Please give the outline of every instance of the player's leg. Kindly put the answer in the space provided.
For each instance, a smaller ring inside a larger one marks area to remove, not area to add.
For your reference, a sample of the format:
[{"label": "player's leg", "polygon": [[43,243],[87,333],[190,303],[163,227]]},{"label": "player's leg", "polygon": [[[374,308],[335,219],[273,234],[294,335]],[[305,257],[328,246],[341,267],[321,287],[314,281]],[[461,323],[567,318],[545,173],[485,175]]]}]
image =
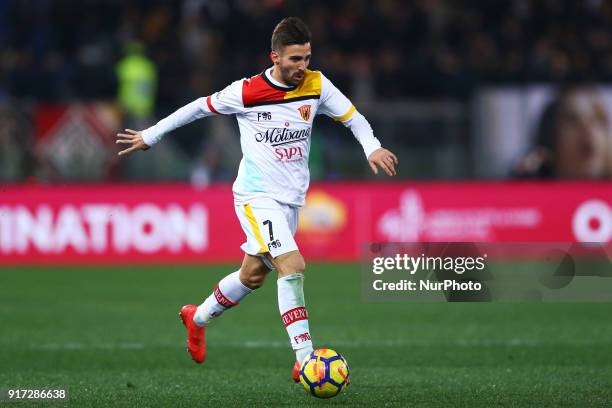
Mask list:
[{"label": "player's leg", "polygon": [[[193,360],[199,363],[203,362],[206,356],[205,335],[205,328],[211,320],[220,315],[226,310],[236,305],[255,289],[262,285],[267,274],[272,267],[271,263],[266,267],[267,260],[262,255],[267,249],[263,244],[260,232],[260,227],[255,220],[250,204],[236,204],[235,209],[241,225],[248,239],[241,247],[246,254],[241,267],[239,271],[235,271],[224,278],[218,283],[213,292],[200,306],[192,305],[187,305],[182,308],[180,314],[182,320],[188,331],[188,348]],[[268,210],[269,203],[264,201],[260,206],[265,215]]]},{"label": "player's leg", "polygon": [[278,272],[277,288],[278,290],[278,303],[282,321],[286,329],[293,349],[296,355],[296,363],[293,370],[293,378],[295,382],[299,381],[298,373],[300,362],[309,354],[313,351],[312,342],[309,327],[308,315],[305,303],[304,292],[304,283],[305,261],[299,251],[295,250],[278,256],[273,259],[269,254],[269,259],[274,265]]},{"label": "player's leg", "polygon": [[219,316],[226,310],[235,306],[250,293],[262,285],[270,269],[266,267],[264,261],[259,257],[246,254],[240,269],[224,277],[216,286],[212,293],[200,306],[192,305],[184,305],[179,314],[188,332],[187,348],[193,360],[198,363],[202,363],[206,356],[205,327],[215,318]]},{"label": "player's leg", "polygon": [[269,271],[260,257],[245,254],[242,264],[239,270],[232,273],[223,278],[216,286],[212,294],[198,307],[193,320],[200,326],[206,326],[210,324],[211,320],[219,316],[226,310],[235,306],[254,290],[262,286]]},{"label": "player's leg", "polygon": [[246,253],[259,255],[270,269],[277,268],[279,272],[278,287],[278,295],[279,309],[293,348],[296,354],[296,360],[301,361],[312,349],[312,343],[308,327],[308,319],[304,301],[303,282],[305,265],[294,238],[298,223],[298,209],[294,207],[283,205],[274,200],[266,198],[258,198],[237,208],[237,213],[247,237],[247,242],[241,247]]},{"label": "player's leg", "polygon": [[273,261],[278,273],[277,285],[279,310],[281,314],[282,321],[288,333],[291,345],[295,352],[297,361],[301,361],[313,350],[309,328],[309,324],[304,295],[304,282],[305,262],[303,256],[297,250],[275,257]]},{"label": "player's leg", "polygon": [[[293,375],[294,381],[298,381],[299,364],[313,350],[309,327],[309,322],[304,297],[304,283],[305,261],[298,249],[294,236],[297,230],[299,210],[295,207],[281,205],[283,216],[282,222],[276,221],[274,230],[269,224],[270,236],[274,233],[279,245],[269,245],[270,249],[266,255],[268,262],[274,266],[278,273],[278,279],[277,284],[279,309],[283,323],[287,330],[292,347],[296,355],[296,362],[294,366]],[[272,235],[270,239],[274,242]]]}]

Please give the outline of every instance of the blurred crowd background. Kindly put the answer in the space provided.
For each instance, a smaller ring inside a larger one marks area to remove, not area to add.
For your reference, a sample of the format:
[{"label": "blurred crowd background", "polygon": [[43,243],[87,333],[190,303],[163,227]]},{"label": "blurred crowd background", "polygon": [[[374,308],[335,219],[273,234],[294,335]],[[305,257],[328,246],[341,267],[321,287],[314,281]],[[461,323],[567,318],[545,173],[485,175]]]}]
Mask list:
[{"label": "blurred crowd background", "polygon": [[[237,79],[257,74],[269,65],[270,35],[276,23],[288,14],[303,17],[313,34],[312,68],[322,70],[355,104],[371,122],[377,136],[401,158],[399,176],[412,179],[541,178],[612,179],[612,89],[605,84],[612,82],[612,0],[540,0],[482,1],[452,0],[380,1],[184,0],[180,1],[110,0],[0,0],[0,180],[40,182],[143,180],[189,180],[198,184],[233,180],[240,157],[237,126],[231,118],[207,118],[175,132],[152,150],[118,162],[113,137],[121,127],[145,128],[186,103],[220,89]],[[349,131],[325,118],[315,123],[311,156],[312,179],[363,179],[372,177],[357,145]]]}]

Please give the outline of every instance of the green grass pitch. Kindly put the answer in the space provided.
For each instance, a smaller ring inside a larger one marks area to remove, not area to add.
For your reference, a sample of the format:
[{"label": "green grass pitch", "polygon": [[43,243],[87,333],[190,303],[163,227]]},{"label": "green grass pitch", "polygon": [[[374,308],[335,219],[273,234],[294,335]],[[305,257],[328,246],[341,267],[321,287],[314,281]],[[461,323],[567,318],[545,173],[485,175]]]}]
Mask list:
[{"label": "green grass pitch", "polygon": [[[208,330],[208,359],[202,366],[192,363],[185,348],[185,333],[177,314],[183,303],[200,303],[221,277],[234,269],[229,265],[178,267],[121,267],[3,268],[0,272],[0,387],[41,388],[68,386],[71,400],[65,406],[99,407],[300,406],[463,406],[467,407],[516,406],[612,406],[612,309],[609,304],[365,303],[361,301],[359,265],[347,264],[312,264],[307,268],[306,297],[314,346],[335,348],[346,357],[350,366],[352,383],[347,392],[331,400],[316,400],[289,379],[294,358],[277,309],[275,277],[270,276],[266,285],[216,321]],[[38,406],[63,406],[46,403]]]}]

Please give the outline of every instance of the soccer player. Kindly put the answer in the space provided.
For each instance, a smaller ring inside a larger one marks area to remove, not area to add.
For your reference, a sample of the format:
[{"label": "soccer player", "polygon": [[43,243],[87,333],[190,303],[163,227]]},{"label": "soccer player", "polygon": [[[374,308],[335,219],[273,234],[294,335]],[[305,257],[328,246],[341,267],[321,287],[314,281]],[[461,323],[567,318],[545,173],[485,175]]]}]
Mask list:
[{"label": "soccer player", "polygon": [[311,57],[310,32],[302,20],[294,17],[282,19],[272,34],[270,55],[273,65],[260,74],[234,82],[223,90],[191,102],[144,131],[126,129],[126,133],[119,133],[116,143],[130,145],[118,154],[123,155],[139,150],[145,150],[159,141],[163,135],[194,120],[213,115],[236,115],[240,131],[240,141],[243,155],[233,187],[235,211],[246,236],[246,241],[241,247],[245,254],[241,267],[218,282],[211,295],[201,305],[184,305],[179,314],[187,330],[187,346],[193,360],[201,364],[206,358],[205,328],[228,309],[238,305],[245,297],[261,286],[270,271],[276,268],[279,311],[296,356],[292,379],[298,381],[299,364],[313,349],[303,291],[305,262],[294,239],[298,223],[298,210],[303,205],[309,182],[308,158],[312,125],[316,114],[328,115],[350,129],[362,146],[372,171],[377,175],[379,167],[392,177],[396,174],[397,157],[390,151],[381,147],[368,122],[351,103],[321,72],[308,69]]}]

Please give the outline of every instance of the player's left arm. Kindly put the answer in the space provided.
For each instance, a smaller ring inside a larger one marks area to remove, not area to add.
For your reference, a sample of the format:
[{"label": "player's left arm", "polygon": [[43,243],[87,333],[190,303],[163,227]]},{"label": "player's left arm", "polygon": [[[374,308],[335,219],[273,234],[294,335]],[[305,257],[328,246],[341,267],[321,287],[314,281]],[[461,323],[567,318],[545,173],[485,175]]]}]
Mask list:
[{"label": "player's left arm", "polygon": [[352,116],[348,119],[342,122],[346,127],[350,128],[354,136],[361,144],[364,149],[368,162],[374,174],[378,174],[378,166],[389,176],[395,176],[397,173],[395,167],[398,163],[397,156],[388,149],[381,147],[380,143],[374,135],[371,127],[368,121],[362,114],[355,110]]},{"label": "player's left arm", "polygon": [[369,164],[374,174],[378,174],[378,166],[389,176],[395,176],[397,173],[395,167],[398,163],[397,156],[392,152],[382,147],[380,141],[374,136],[372,128],[366,118],[360,113],[356,109],[349,99],[344,95],[321,73],[322,88],[321,91],[321,102],[319,108],[319,112],[327,115],[340,122],[351,130],[353,134],[362,146]]}]

